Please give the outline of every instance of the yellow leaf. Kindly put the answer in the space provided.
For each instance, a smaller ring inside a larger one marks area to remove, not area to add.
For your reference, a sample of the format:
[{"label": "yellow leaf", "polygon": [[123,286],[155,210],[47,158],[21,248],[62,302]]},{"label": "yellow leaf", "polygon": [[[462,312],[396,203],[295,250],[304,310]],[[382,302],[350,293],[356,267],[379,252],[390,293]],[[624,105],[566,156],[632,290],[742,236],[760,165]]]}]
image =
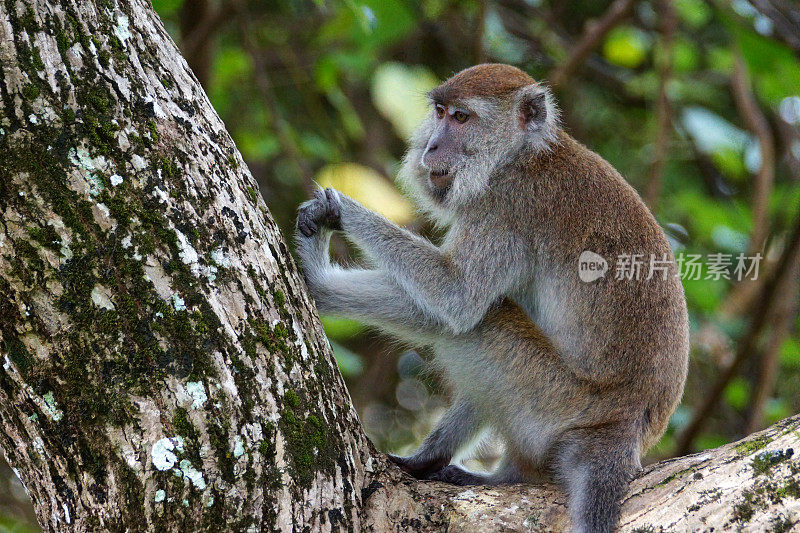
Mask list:
[{"label": "yellow leaf", "polygon": [[637,28],[631,27],[619,27],[611,31],[605,41],[603,47],[603,52],[605,57],[609,62],[623,67],[632,68],[638,67],[646,58],[651,43],[651,39],[648,34]]},{"label": "yellow leaf", "polygon": [[397,189],[375,170],[360,164],[347,162],[327,165],[320,170],[316,177],[318,184],[323,187],[331,187],[356,200],[366,207],[381,214],[390,220],[398,224],[406,224],[415,218],[413,205],[399,193]]},{"label": "yellow leaf", "polygon": [[398,134],[403,138],[408,138],[430,109],[428,105],[427,92],[438,84],[436,77],[427,68],[420,66],[410,66],[399,63],[391,62],[382,64],[377,68],[372,81],[372,96],[374,104],[381,114],[391,123]]}]

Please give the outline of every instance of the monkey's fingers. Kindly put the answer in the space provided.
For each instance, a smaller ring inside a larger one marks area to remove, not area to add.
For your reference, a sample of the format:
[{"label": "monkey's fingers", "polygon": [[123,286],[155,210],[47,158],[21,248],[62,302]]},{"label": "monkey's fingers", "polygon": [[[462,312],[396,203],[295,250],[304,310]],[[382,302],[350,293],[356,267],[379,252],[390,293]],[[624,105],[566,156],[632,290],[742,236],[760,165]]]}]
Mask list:
[{"label": "monkey's fingers", "polygon": [[327,199],[329,210],[329,216],[336,220],[339,220],[341,216],[341,207],[340,202],[337,191],[331,188],[325,188],[325,195]]},{"label": "monkey's fingers", "polygon": [[298,227],[298,228],[302,235],[306,237],[310,237],[314,234],[313,233],[310,228],[306,225],[299,222]]},{"label": "monkey's fingers", "polygon": [[298,217],[297,226],[300,232],[306,237],[310,237],[314,235],[317,230],[317,226],[312,219],[304,213],[300,213],[302,214]]}]

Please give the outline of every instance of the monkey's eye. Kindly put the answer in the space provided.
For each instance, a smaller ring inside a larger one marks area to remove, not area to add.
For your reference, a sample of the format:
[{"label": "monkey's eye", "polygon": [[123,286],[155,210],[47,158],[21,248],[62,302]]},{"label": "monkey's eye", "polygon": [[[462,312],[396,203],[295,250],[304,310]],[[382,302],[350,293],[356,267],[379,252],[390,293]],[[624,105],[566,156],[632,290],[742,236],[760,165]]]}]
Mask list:
[{"label": "monkey's eye", "polygon": [[469,117],[469,114],[463,111],[458,110],[454,112],[453,117],[460,123],[465,123]]},{"label": "monkey's eye", "polygon": [[436,114],[439,119],[445,118],[444,117],[446,113],[445,107],[439,104],[436,104],[435,109]]}]

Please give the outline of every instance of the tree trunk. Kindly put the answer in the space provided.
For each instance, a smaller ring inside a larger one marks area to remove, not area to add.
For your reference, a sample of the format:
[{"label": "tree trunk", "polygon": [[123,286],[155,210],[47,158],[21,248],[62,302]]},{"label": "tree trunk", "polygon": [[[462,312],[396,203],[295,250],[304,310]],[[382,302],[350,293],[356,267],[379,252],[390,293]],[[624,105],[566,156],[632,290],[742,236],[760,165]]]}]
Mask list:
[{"label": "tree trunk", "polygon": [[[0,283],[0,446],[30,493],[42,527],[48,530],[308,530],[508,531],[559,530],[566,525],[563,494],[553,487],[458,488],[412,480],[387,464],[365,437],[299,274],[251,176],[206,97],[147,1],[4,1],[0,6]],[[761,527],[780,516],[784,525],[800,518],[800,472],[790,450],[800,442],[800,417],[772,427],[753,441],[654,465],[635,483],[623,517],[624,530]]]},{"label": "tree trunk", "polygon": [[0,9],[0,46],[2,106],[0,208],[0,335],[4,355],[0,381],[1,446],[30,493],[38,516],[45,529],[182,529],[223,525],[240,531],[262,523],[297,530],[338,522],[358,529],[360,488],[369,459],[369,448],[298,272],[233,142],[148,2],[75,2],[5,2]]}]

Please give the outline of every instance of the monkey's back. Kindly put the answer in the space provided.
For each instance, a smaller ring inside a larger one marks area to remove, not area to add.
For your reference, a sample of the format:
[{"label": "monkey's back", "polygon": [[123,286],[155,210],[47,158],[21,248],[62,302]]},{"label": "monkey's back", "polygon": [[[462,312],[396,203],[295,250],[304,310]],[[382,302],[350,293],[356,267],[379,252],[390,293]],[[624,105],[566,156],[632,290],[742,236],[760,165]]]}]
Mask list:
[{"label": "monkey's back", "polygon": [[[482,207],[487,212],[506,213],[503,223],[527,242],[532,266],[530,284],[512,296],[552,344],[576,378],[597,388],[596,399],[611,417],[634,416],[642,426],[643,447],[649,447],[660,437],[682,394],[688,366],[688,317],[683,290],[671,250],[664,233],[637,193],[608,162],[564,133],[551,153],[520,163],[498,178]],[[606,274],[591,282],[581,281],[578,268],[582,252],[593,252],[608,262]],[[637,259],[645,262],[635,279],[627,279]],[[650,275],[651,256],[661,270]],[[538,371],[528,370],[527,375],[536,376]],[[630,272],[622,270],[630,262]]]}]

